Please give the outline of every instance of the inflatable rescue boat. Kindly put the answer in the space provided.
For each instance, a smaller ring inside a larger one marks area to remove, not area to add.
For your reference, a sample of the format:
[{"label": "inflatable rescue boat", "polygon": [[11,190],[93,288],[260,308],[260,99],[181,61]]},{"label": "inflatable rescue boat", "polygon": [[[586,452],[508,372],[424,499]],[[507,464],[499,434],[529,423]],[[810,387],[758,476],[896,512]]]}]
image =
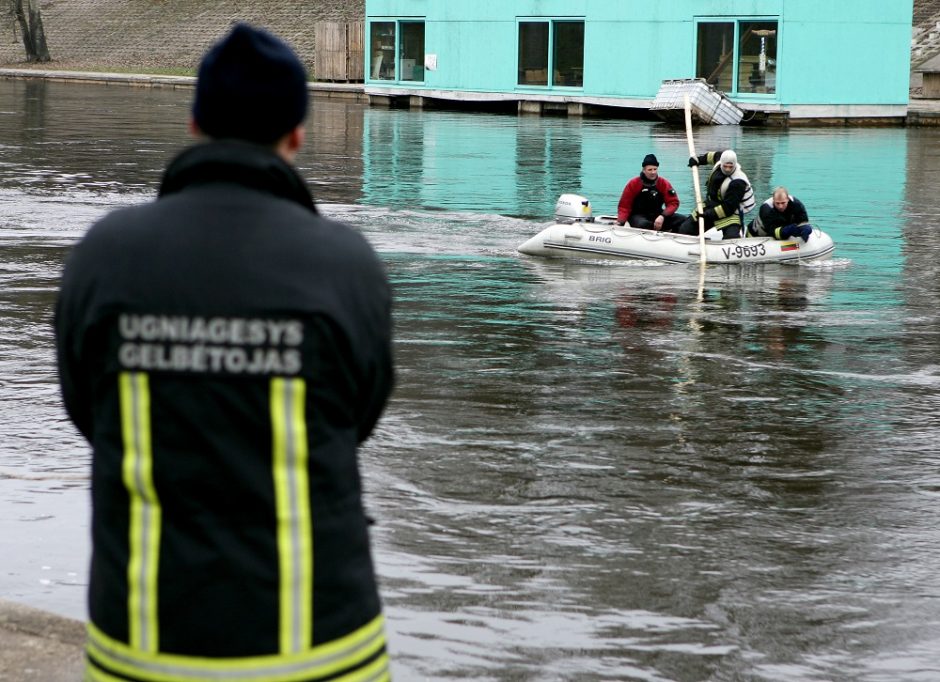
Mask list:
[{"label": "inflatable rescue boat", "polygon": [[[555,209],[555,222],[519,246],[517,251],[527,255],[554,258],[615,260],[649,260],[667,263],[694,263],[701,261],[701,242],[699,237],[617,225],[616,216],[592,216],[590,202],[582,196],[566,193],[558,199]],[[826,258],[834,251],[834,242],[828,234],[814,227],[812,234],[806,241],[799,237],[787,240],[777,240],[770,237],[750,237],[724,240],[719,230],[710,230],[705,233],[705,255],[707,263],[792,263]]]}]

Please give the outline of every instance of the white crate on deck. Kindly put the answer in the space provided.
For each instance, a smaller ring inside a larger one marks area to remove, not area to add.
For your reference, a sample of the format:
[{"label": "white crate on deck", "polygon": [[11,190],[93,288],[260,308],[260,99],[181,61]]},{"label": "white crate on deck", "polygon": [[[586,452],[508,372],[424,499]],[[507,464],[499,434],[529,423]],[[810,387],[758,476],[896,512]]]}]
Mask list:
[{"label": "white crate on deck", "polygon": [[688,94],[693,115],[702,122],[725,125],[739,124],[745,113],[729,99],[710,85],[703,79],[673,79],[663,81],[651,107],[652,111],[684,110],[684,96]]}]

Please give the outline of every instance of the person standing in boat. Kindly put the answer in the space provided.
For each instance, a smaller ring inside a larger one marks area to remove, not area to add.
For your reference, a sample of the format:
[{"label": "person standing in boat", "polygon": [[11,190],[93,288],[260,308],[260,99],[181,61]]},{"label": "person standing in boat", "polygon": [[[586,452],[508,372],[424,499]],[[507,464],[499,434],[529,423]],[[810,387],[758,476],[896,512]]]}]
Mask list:
[{"label": "person standing in boat", "polygon": [[675,232],[687,217],[676,213],[680,203],[677,192],[668,180],[660,176],[658,172],[659,163],[655,155],[647,154],[643,160],[640,175],[631,179],[624,188],[618,206],[618,225],[628,224],[632,227],[670,232]]},{"label": "person standing in boat", "polygon": [[749,236],[770,236],[777,240],[784,240],[800,237],[807,242],[812,235],[813,229],[809,222],[808,214],[803,203],[789,193],[785,187],[780,186],[774,189],[772,196],[761,205],[758,214],[748,227]]},{"label": "person standing in boat", "polygon": [[356,449],[372,433],[392,389],[391,291],[382,261],[359,231],[319,216],[308,186],[292,164],[304,140],[309,91],[304,66],[290,47],[271,33],[238,23],[201,59],[189,128],[198,141],[169,162],[156,201],[114,211],[92,226],[68,257],[56,306],[55,325],[59,379],[67,414],[92,447],[92,536],[86,681],[138,681],[389,680],[389,666]]},{"label": "person standing in boat", "polygon": [[[705,194],[703,216],[706,230],[713,227],[721,230],[724,239],[741,237],[744,231],[743,216],[755,207],[753,188],[748,178],[739,165],[736,153],[732,150],[708,151],[697,157],[690,157],[688,165],[693,168],[703,164],[714,164],[705,186]],[[697,208],[680,227],[679,233],[693,235],[699,234],[698,215]]]}]

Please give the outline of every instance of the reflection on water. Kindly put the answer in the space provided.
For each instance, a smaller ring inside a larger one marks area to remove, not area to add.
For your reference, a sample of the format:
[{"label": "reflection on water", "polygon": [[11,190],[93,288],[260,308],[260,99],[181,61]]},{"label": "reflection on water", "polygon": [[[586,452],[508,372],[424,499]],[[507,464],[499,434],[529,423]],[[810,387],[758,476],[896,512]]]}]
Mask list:
[{"label": "reflection on water", "polygon": [[[553,262],[519,257],[514,248],[549,219],[557,193],[576,191],[591,198],[597,212],[609,212],[646,153],[655,152],[688,207],[691,190],[684,133],[660,124],[367,109],[355,104],[316,100],[308,150],[298,160],[328,214],[358,226],[380,250],[394,282],[398,389],[378,432],[362,452],[397,679],[926,680],[939,678],[940,624],[938,562],[940,387],[937,305],[940,241],[938,131],[897,129],[777,130],[702,128],[695,132],[700,149],[734,146],[762,196],[785,183],[837,242],[835,260],[809,266],[709,267],[699,294],[699,268]],[[90,222],[113,206],[150,199],[166,160],[183,144],[189,92],[0,81],[0,316],[0,531],[5,539],[0,595],[72,615],[82,615],[87,553],[87,450],[62,413],[55,384],[49,318],[62,258]]]}]

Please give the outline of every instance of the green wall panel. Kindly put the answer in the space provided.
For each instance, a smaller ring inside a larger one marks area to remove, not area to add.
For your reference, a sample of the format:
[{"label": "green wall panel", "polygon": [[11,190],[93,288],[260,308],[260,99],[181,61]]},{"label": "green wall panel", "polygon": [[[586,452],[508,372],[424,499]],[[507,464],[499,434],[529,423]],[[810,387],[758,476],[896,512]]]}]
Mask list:
[{"label": "green wall panel", "polygon": [[[663,80],[695,76],[697,20],[775,19],[779,21],[777,75],[777,93],[768,99],[783,106],[810,105],[907,105],[913,0],[854,0],[850,3],[813,0],[663,0],[654,3],[631,0],[478,0],[467,2],[451,0],[366,0],[367,19],[423,17],[426,23],[426,53],[437,55],[438,70],[426,72],[424,84],[407,83],[408,87],[500,94],[573,94],[587,97],[654,98]],[[577,17],[585,20],[584,88],[564,89],[521,87],[517,84],[518,19],[535,17],[550,19]],[[370,87],[397,84],[369,82]],[[740,101],[754,100],[743,93]]]}]

